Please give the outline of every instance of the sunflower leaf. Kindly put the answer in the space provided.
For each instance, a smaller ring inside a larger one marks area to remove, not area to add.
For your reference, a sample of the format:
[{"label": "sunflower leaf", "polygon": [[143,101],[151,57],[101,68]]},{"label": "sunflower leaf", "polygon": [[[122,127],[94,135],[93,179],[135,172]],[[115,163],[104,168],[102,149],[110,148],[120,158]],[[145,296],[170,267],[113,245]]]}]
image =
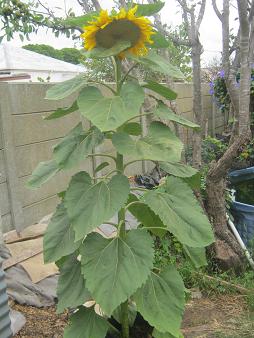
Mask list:
[{"label": "sunflower leaf", "polygon": [[198,171],[190,166],[180,163],[162,162],[160,162],[160,168],[165,171],[165,172],[174,176],[179,177],[185,178],[186,177],[190,177],[196,174],[197,172]]},{"label": "sunflower leaf", "polygon": [[124,204],[127,200],[130,188],[128,178],[120,174],[113,176],[109,182],[105,181],[101,181],[93,185],[90,175],[86,172],[80,172],[73,176],[65,195],[65,205],[73,228],[74,228],[76,240],[82,239],[89,233],[104,222],[110,219]]},{"label": "sunflower leaf", "polygon": [[153,44],[149,44],[149,47],[152,48],[157,48],[155,49],[162,48],[168,48],[169,46],[169,42],[160,32],[156,31],[154,32],[156,33],[151,36],[151,40],[153,41]]},{"label": "sunflower leaf", "polygon": [[81,121],[77,126],[72,129],[63,139],[60,143],[54,146],[53,155],[60,168],[69,169],[71,168],[83,160],[90,154],[92,153],[93,149],[103,141],[103,135],[98,128],[94,127],[90,128],[86,133],[83,129]]},{"label": "sunflower leaf", "polygon": [[207,265],[206,252],[205,248],[204,247],[198,248],[194,248],[184,245],[183,246],[184,251],[191,261],[196,268],[199,268]]},{"label": "sunflower leaf", "polygon": [[94,17],[99,14],[97,13],[99,12],[94,11],[93,12],[89,12],[88,14],[80,16],[74,17],[69,17],[61,22],[63,23],[61,24],[73,27],[78,27],[83,28],[89,21],[93,21]]},{"label": "sunflower leaf", "polygon": [[151,51],[148,55],[140,57],[138,57],[128,54],[128,57],[136,61],[136,62],[140,63],[154,72],[158,72],[172,77],[178,79],[184,79],[184,76],[180,70],[176,67],[171,64],[164,58],[156,53]]},{"label": "sunflower leaf", "polygon": [[107,131],[116,129],[134,116],[139,115],[140,108],[144,100],[144,92],[142,87],[137,82],[129,81],[123,85],[121,90],[120,95],[111,97],[104,97],[98,88],[94,87],[87,87],[82,90],[77,100],[80,112],[83,116],[87,118],[97,127],[102,131]]},{"label": "sunflower leaf", "polygon": [[106,319],[96,314],[93,308],[80,307],[78,311],[73,314],[70,318],[70,323],[65,329],[63,338],[85,338],[83,337],[92,338],[105,338],[107,332],[109,328],[109,325]]},{"label": "sunflower leaf", "polygon": [[[157,2],[153,4],[137,4],[138,8],[136,14],[136,16],[151,16],[157,13],[164,7],[165,3],[160,1]],[[134,5],[136,5],[135,3]]]},{"label": "sunflower leaf", "polygon": [[[145,230],[130,230],[124,239],[117,237],[113,239],[107,239],[96,233],[93,233],[87,236],[80,249],[81,257],[82,272],[86,279],[86,286],[91,293],[95,300],[106,314],[110,316],[117,307],[131,296],[145,282],[149,275],[153,264],[153,257],[154,253],[152,243],[152,238]],[[105,293],[111,296],[105,298]]]},{"label": "sunflower leaf", "polygon": [[91,58],[104,58],[117,55],[129,48],[131,46],[131,42],[129,41],[118,41],[110,48],[105,48],[99,47],[92,49],[92,50],[85,53],[85,56]]},{"label": "sunflower leaf", "polygon": [[70,308],[74,308],[85,303],[86,301],[91,300],[91,296],[89,292],[85,286],[85,280],[81,272],[81,263],[77,260],[77,256],[78,255],[74,254],[64,258],[63,262],[58,263],[60,272],[60,275],[58,280],[57,291],[58,302],[57,307],[57,313],[60,313],[64,311],[64,309]]},{"label": "sunflower leaf", "polygon": [[50,120],[58,118],[60,118],[78,110],[77,100],[76,102],[75,100],[71,107],[67,108],[60,108],[58,109],[54,112],[44,118],[46,120]]},{"label": "sunflower leaf", "polygon": [[49,160],[51,161],[42,162],[38,164],[38,165],[33,172],[31,178],[28,180],[27,185],[30,188],[38,188],[43,184],[46,182],[56,174],[60,169],[56,161],[54,160]]},{"label": "sunflower leaf", "polygon": [[112,138],[112,141],[118,152],[123,155],[127,155],[136,160],[170,161],[175,162],[180,162],[182,148],[183,146],[181,142],[173,133],[167,126],[160,122],[152,122],[150,125],[147,136],[139,138],[138,140],[131,138],[128,134],[119,132],[114,134]]},{"label": "sunflower leaf", "polygon": [[45,98],[49,100],[59,100],[69,96],[83,87],[87,85],[87,81],[84,77],[84,75],[79,75],[71,79],[57,84],[48,89]]},{"label": "sunflower leaf", "polygon": [[80,246],[80,242],[74,242],[75,234],[73,228],[71,227],[69,218],[65,207],[62,201],[58,206],[50,221],[43,239],[44,259],[45,263],[55,262],[64,256],[71,254]]},{"label": "sunflower leaf", "polygon": [[174,100],[177,98],[177,94],[174,91],[167,87],[154,81],[149,80],[147,83],[143,85],[143,87],[153,91],[158,94],[164,97],[168,100]]},{"label": "sunflower leaf", "polygon": [[183,244],[192,247],[205,247],[214,242],[214,237],[212,229],[208,219],[188,184],[184,182],[181,179],[171,176],[167,178],[166,183],[159,188],[144,194],[143,200],[159,217],[168,230]]},{"label": "sunflower leaf", "polygon": [[153,112],[154,115],[162,119],[166,120],[173,121],[184,126],[192,128],[197,130],[200,129],[200,126],[176,114],[168,107],[163,103],[161,101],[158,106]]},{"label": "sunflower leaf", "polygon": [[152,272],[147,281],[134,295],[134,300],[137,306],[137,310],[140,312],[144,319],[148,321],[150,325],[163,332],[169,332],[175,337],[180,334],[180,330],[185,301],[185,296],[184,291],[185,289],[183,281],[180,275],[174,266],[168,266],[162,273],[156,274]]}]

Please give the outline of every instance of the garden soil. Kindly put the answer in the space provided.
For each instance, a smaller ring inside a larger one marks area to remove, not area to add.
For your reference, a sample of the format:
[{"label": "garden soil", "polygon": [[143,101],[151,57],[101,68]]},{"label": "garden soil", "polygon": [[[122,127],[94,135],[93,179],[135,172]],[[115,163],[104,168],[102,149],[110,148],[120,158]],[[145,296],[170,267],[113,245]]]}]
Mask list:
[{"label": "garden soil", "polygon": [[[222,295],[224,296],[197,299],[190,301],[187,305],[184,317],[182,330],[185,338],[254,338],[254,313],[249,312],[245,301],[245,297],[241,295]],[[64,328],[68,321],[68,317],[67,313],[57,316],[54,307],[40,309],[32,307],[15,304],[12,308],[23,313],[25,315],[27,322],[23,329],[14,338],[62,338]],[[150,334],[151,330],[146,323],[139,319],[137,325],[135,332],[132,332],[132,338],[151,338]]]}]

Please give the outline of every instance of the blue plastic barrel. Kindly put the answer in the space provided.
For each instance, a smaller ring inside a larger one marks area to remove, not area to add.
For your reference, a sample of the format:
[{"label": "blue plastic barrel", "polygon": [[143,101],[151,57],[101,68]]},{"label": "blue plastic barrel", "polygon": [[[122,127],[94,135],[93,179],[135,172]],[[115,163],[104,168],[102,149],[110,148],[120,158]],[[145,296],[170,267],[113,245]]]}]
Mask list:
[{"label": "blue plastic barrel", "polygon": [[[244,201],[238,200],[234,201],[231,206],[231,211],[234,218],[234,223],[242,239],[248,248],[253,252],[254,250],[254,205],[250,204],[242,203]],[[229,174],[229,178],[233,186],[236,190],[236,197],[237,195],[237,189],[243,181],[248,185],[247,181],[251,181],[253,185],[254,177],[254,167],[250,167],[250,168],[233,171]],[[253,200],[254,191],[250,188],[249,194],[253,194],[251,197]]]}]

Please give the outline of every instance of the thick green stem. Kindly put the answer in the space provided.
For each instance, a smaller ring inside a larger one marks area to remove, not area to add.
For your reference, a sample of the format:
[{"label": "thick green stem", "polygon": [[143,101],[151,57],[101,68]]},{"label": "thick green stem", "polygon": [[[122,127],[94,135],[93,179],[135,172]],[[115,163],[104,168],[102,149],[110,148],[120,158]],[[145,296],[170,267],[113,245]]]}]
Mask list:
[{"label": "thick green stem", "polygon": [[[121,316],[122,334],[122,338],[129,338],[129,330],[128,311],[128,300],[122,304],[121,307]],[[118,224],[122,223],[121,224],[120,230],[119,234],[120,238],[125,238],[126,234],[125,225],[125,208],[123,208],[119,211],[118,216]],[[116,164],[116,170],[122,173],[124,172],[124,166],[123,157],[121,154],[117,153]]]},{"label": "thick green stem", "polygon": [[[121,305],[121,318],[122,334],[122,338],[129,338],[129,330],[128,309],[128,300],[125,300],[127,301],[122,304]],[[119,58],[118,57],[114,57],[115,72],[116,84],[116,91],[118,96],[120,93],[122,83],[121,82],[121,62]],[[122,208],[118,213],[118,223],[120,227],[119,236],[120,238],[124,239],[126,235],[125,224],[125,208]],[[124,164],[123,155],[117,153],[116,160],[116,170],[121,173],[123,174],[124,172]]]}]

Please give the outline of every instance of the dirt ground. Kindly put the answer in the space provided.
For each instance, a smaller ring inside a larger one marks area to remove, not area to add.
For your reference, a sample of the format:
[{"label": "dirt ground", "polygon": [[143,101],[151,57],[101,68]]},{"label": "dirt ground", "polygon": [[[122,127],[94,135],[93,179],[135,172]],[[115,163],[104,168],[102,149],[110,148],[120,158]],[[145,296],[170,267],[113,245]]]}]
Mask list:
[{"label": "dirt ground", "polygon": [[[189,302],[186,309],[183,322],[182,330],[185,338],[254,338],[254,313],[249,313],[243,296],[239,295],[228,295],[219,297],[195,299]],[[43,309],[39,309],[16,304],[12,307],[16,310],[20,311],[25,315],[27,322],[25,326],[14,338],[58,338],[62,337],[64,328],[68,320],[66,314],[60,315],[56,315],[54,307]]]}]

